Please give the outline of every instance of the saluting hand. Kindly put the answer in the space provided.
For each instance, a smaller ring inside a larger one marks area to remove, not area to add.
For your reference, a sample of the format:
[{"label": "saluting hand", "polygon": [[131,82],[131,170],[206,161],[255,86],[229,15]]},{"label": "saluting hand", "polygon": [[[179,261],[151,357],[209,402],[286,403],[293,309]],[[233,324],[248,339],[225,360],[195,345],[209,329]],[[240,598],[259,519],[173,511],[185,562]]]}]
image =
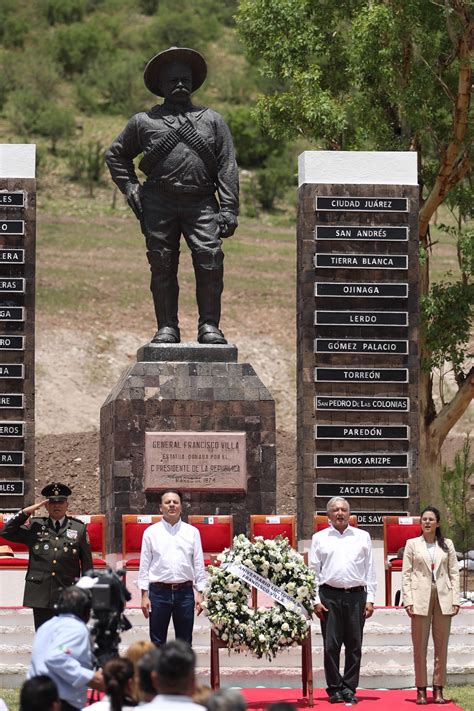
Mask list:
[{"label": "saluting hand", "polygon": [[43,506],[47,503],[48,503],[48,499],[46,499],[41,501],[24,508],[22,510],[24,514],[30,515]]}]

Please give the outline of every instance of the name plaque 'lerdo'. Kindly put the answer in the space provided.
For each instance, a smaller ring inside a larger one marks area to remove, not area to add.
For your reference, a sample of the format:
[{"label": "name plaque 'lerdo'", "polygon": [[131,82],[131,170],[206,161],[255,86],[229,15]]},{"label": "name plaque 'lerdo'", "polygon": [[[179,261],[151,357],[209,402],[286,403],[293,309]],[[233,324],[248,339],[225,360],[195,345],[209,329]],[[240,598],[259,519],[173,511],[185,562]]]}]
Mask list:
[{"label": "name plaque 'lerdo'", "polygon": [[204,491],[208,490],[219,491],[246,491],[246,437],[244,432],[145,432],[145,491],[162,490],[168,487],[176,487],[184,491]]}]

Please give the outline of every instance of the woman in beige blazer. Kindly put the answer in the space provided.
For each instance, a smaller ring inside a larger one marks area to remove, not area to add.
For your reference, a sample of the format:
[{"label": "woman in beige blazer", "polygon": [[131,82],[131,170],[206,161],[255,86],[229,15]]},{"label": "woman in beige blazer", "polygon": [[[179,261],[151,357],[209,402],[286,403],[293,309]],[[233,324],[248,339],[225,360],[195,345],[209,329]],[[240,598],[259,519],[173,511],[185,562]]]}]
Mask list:
[{"label": "woman in beige blazer", "polygon": [[434,650],[433,695],[434,702],[440,704],[445,703],[443,696],[443,688],[446,682],[447,649],[452,617],[459,612],[459,567],[452,540],[443,538],[440,527],[440,511],[433,506],[429,506],[420,513],[422,536],[407,540],[403,558],[402,581],[403,604],[411,620],[411,629],[414,652],[414,660],[417,695],[416,704],[427,704],[426,690],[427,684],[427,649],[430,626],[432,630]]}]

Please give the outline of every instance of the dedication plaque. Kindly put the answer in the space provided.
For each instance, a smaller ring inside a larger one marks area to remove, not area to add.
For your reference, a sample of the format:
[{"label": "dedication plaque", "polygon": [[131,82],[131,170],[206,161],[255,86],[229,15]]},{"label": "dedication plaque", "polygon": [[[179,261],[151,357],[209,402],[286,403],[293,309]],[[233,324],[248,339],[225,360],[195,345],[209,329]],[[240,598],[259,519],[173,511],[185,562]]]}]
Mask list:
[{"label": "dedication plaque", "polygon": [[146,432],[144,465],[145,471],[145,491],[162,491],[168,487],[177,488],[183,491],[245,492],[247,488],[246,465],[246,432],[181,432]]}]

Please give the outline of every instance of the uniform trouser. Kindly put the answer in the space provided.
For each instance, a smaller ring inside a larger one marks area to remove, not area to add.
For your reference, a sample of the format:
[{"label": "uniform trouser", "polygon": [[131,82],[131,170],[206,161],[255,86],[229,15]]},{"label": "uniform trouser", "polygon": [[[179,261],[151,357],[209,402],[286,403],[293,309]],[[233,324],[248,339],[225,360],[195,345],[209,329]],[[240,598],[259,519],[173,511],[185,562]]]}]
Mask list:
[{"label": "uniform trouser", "polygon": [[[363,631],[365,620],[366,590],[348,592],[323,585],[319,589],[320,601],[328,610],[321,622],[321,627],[324,644],[324,665],[327,688],[327,693],[331,695],[346,688],[355,693],[359,681],[362,647]],[[344,643],[345,654],[344,675],[339,672],[341,648]]]},{"label": "uniform trouser", "polygon": [[411,630],[414,656],[415,676],[416,687],[427,687],[427,651],[429,634],[431,626],[434,649],[434,662],[433,685],[440,686],[446,686],[446,672],[448,643],[452,619],[451,615],[444,615],[440,608],[436,584],[432,583],[428,615],[413,615],[411,619]]},{"label": "uniform trouser", "polygon": [[176,638],[192,644],[192,635],[194,620],[194,607],[195,603],[193,587],[182,587],[176,590],[169,588],[161,588],[151,583],[149,590],[149,597],[151,605],[151,611],[149,619],[150,638],[153,643],[158,646],[166,643],[169,624],[172,616]]},{"label": "uniform trouser", "polygon": [[220,315],[220,300],[223,287],[223,255],[218,218],[219,214],[219,205],[214,195],[197,195],[167,193],[145,184],[142,189],[141,194],[143,212],[141,227],[146,240],[147,255],[151,271],[151,281],[150,288],[154,298],[158,327],[171,326],[178,328],[178,271],[180,238],[182,233],[191,251],[196,279],[196,291],[200,317],[199,324],[208,323],[218,326]]},{"label": "uniform trouser", "polygon": [[35,631],[45,622],[50,619],[56,615],[56,610],[53,608],[40,608],[34,607],[33,610],[34,623],[35,627]]}]

